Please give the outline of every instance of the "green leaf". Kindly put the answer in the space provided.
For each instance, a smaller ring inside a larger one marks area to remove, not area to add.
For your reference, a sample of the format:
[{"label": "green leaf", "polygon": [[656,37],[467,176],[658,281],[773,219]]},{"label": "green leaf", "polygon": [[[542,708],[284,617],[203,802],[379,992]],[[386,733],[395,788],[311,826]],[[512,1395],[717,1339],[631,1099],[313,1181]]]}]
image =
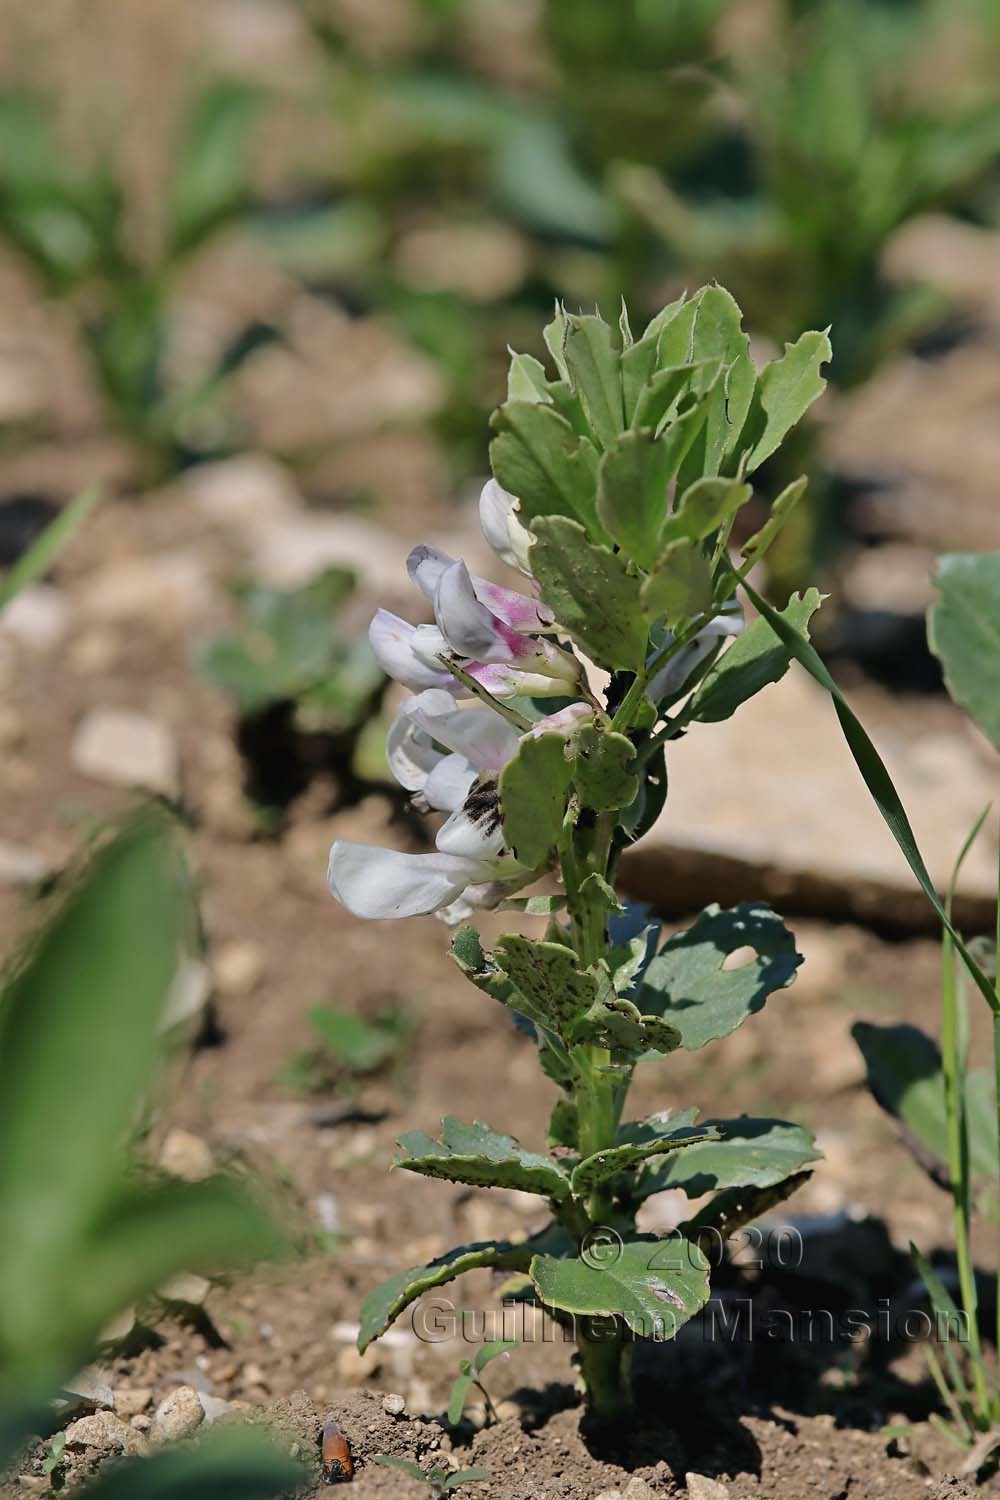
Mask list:
[{"label": "green leaf", "polygon": [[762,527],[744,544],[741,550],[742,555],[748,562],[757,562],[764,556],[794,511],[806,491],[808,480],[803,476],[788,485],[775,499],[768,518]]},{"label": "green leaf", "polygon": [[536,537],[530,552],[531,564],[545,602],[552,608],[559,623],[587,655],[600,665],[610,669],[638,670],[645,656],[646,630],[639,607],[639,582],[627,572],[624,559],[602,546],[591,544],[580,524],[555,516],[536,520],[532,528]]},{"label": "green leaf", "polygon": [[435,1140],[418,1130],[400,1136],[399,1145],[406,1154],[393,1165],[420,1174],[475,1186],[497,1186],[511,1188],[560,1200],[568,1195],[569,1181],[566,1172],[548,1157],[525,1151],[513,1137],[500,1134],[478,1121],[466,1126],[452,1115],[443,1120],[440,1140]]},{"label": "green leaf", "polygon": [[713,477],[697,480],[685,490],[675,510],[665,521],[659,539],[662,544],[685,538],[696,543],[707,538],[733,516],[752,495],[752,487],[737,480]]},{"label": "green leaf", "polygon": [[244,1427],[210,1432],[196,1447],[178,1447],[147,1457],[128,1458],[103,1467],[98,1477],[80,1490],[90,1500],[167,1500],[278,1500],[299,1490],[307,1480],[303,1467],[289,1458],[276,1444],[253,1429]]},{"label": "green leaf", "polygon": [[404,1012],[396,1012],[374,1022],[330,1006],[322,1005],[311,1008],[308,1014],[310,1024],[339,1062],[353,1072],[364,1074],[373,1072],[397,1055],[404,1046],[412,1028],[411,1018]]},{"label": "green leaf", "polygon": [[263,99],[260,90],[239,82],[222,82],[209,87],[194,104],[174,167],[167,194],[167,219],[171,254],[176,257],[190,252],[244,208],[249,198],[249,167],[251,131]]},{"label": "green leaf", "polygon": [[597,511],[606,531],[631,559],[647,569],[656,557],[659,536],[668,508],[667,487],[674,470],[673,455],[669,444],[656,441],[648,428],[622,433],[603,456],[599,469]]},{"label": "green leaf", "polygon": [[680,1034],[676,1027],[655,1014],[643,1014],[632,1001],[615,993],[610,974],[604,965],[594,971],[596,993],[594,1002],[573,1028],[572,1039],[576,1042],[591,1042],[614,1051],[634,1054],[632,1061],[650,1050],[666,1054],[676,1049],[680,1042]]},{"label": "green leaf", "polygon": [[670,628],[675,629],[688,620],[711,610],[714,594],[714,583],[711,563],[698,543],[683,538],[667,543],[641,586],[641,605],[647,619],[654,621],[662,617]]},{"label": "green leaf", "polygon": [[481,1374],[488,1364],[497,1358],[517,1347],[517,1340],[500,1339],[486,1342],[479,1347],[473,1361],[473,1366],[476,1373]]},{"label": "green leaf", "polygon": [[101,496],[99,486],[91,486],[82,492],[60,512],[0,581],[0,611],[25,587],[44,576],[87,519]]},{"label": "green leaf", "polygon": [[545,369],[539,361],[530,355],[514,353],[511,358],[508,375],[508,401],[522,401],[532,403],[553,404],[553,398],[549,390]]},{"label": "green leaf", "polygon": [[742,329],[742,314],[731,294],[716,285],[704,288],[694,299],[696,309],[693,330],[692,359],[696,361],[718,360],[723,374],[709,389],[704,423],[699,429],[696,440],[686,456],[680,479],[683,487],[699,478],[718,474],[725,455],[734,448],[744,427],[756,384],[756,373],[749,353],[749,339]]},{"label": "green leaf", "polygon": [[712,1191],[734,1188],[769,1188],[780,1183],[820,1157],[811,1134],[803,1127],[774,1119],[753,1119],[742,1116],[731,1120],[714,1119],[703,1122],[701,1130],[715,1132],[715,1139],[693,1144],[690,1148],[645,1171],[635,1187],[635,1198],[640,1201],[667,1189],[679,1188],[693,1199]]},{"label": "green leaf", "polygon": [[529,1018],[536,1019],[564,1038],[575,1023],[593,1004],[597,995],[597,985],[592,975],[580,969],[576,952],[559,943],[533,940],[517,935],[505,935],[498,942],[493,955],[495,962],[530,1004]]},{"label": "green leaf", "polygon": [[164,817],[149,813],[136,818],[96,856],[81,882],[72,890],[6,988],[0,1006],[0,1200],[4,1218],[22,1226],[0,1244],[0,1277],[12,1310],[33,1299],[45,1275],[43,1268],[63,1259],[117,1192],[125,1140],[157,1055],[159,1022],[177,963],[179,937],[192,908]]},{"label": "green leaf", "polygon": [[[461,1421],[465,1405],[471,1389],[473,1381],[471,1373],[461,1373],[452,1384],[447,1411],[447,1419],[450,1426],[457,1426]],[[468,1366],[468,1361],[463,1361],[464,1365]]]},{"label": "green leaf", "polygon": [[596,498],[598,454],[588,439],[579,437],[567,420],[553,406],[524,400],[507,402],[493,414],[492,423],[499,430],[489,449],[494,474],[501,485],[519,498],[521,520],[530,527],[535,518],[553,515],[567,516],[582,522],[588,530],[600,533],[596,515]]},{"label": "green leaf", "polygon": [[607,449],[613,445],[624,426],[624,414],[619,351],[613,346],[611,329],[598,315],[570,316],[568,331],[563,343],[563,356],[571,383],[581,402],[592,432],[600,448]]},{"label": "green leaf", "polygon": [[374,1339],[378,1338],[405,1309],[427,1291],[451,1281],[468,1271],[486,1267],[518,1271],[526,1271],[530,1260],[530,1248],[505,1242],[490,1241],[457,1247],[427,1265],[413,1267],[399,1273],[382,1284],[365,1300],[361,1310],[361,1326],[358,1338],[358,1348],[362,1353]]},{"label": "green leaf", "polygon": [[548,1256],[535,1256],[528,1271],[543,1305],[576,1316],[621,1317],[629,1328],[641,1337],[662,1341],[673,1337],[684,1323],[700,1310],[709,1297],[708,1262],[695,1244],[676,1238],[668,1240],[638,1239],[627,1242],[607,1266],[598,1267],[576,1258],[558,1259]]},{"label": "green leaf", "polygon": [[635,748],[628,738],[615,732],[600,732],[594,725],[585,725],[574,738],[575,759],[572,765],[572,772],[582,806],[597,811],[614,811],[631,805],[638,793],[638,779],[629,768],[635,760]]},{"label": "green leaf", "polygon": [[767,1188],[735,1187],[719,1192],[689,1220],[679,1226],[682,1233],[711,1249],[716,1248],[720,1237],[727,1238],[784,1202],[810,1178],[811,1172],[803,1171],[794,1174]]},{"label": "green leaf", "polygon": [[788,651],[831,696],[845,739],[877,808],[935,912],[951,936],[973,981],[992,1011],[1000,1015],[1000,1006],[991,981],[971,953],[939,898],[915,839],[903,806],[886,767],[870,738],[811,644],[744,580],[743,587],[754,606],[767,620]]},{"label": "green leaf", "polygon": [[428,1477],[418,1464],[410,1460],[386,1455],[374,1455],[373,1461],[381,1465],[399,1469],[415,1479],[423,1482]]},{"label": "green leaf", "polygon": [[[883,1109],[899,1121],[910,1144],[915,1147],[923,1165],[943,1175],[948,1157],[947,1116],[941,1054],[935,1042],[913,1025],[878,1026],[860,1022],[853,1025],[851,1033],[865,1060],[870,1091]],[[995,1096],[989,1070],[968,1070],[965,1075],[965,1109],[969,1148],[969,1165],[973,1175],[995,1177],[998,1169]]]},{"label": "green leaf", "polygon": [[757,378],[745,424],[735,446],[745,457],[743,473],[752,473],[778,448],[786,435],[825,389],[826,381],[820,374],[820,366],[831,359],[832,351],[828,334],[819,332],[806,332],[793,344],[787,344],[782,357],[768,364]]},{"label": "green leaf", "polygon": [[444,1482],[444,1490],[449,1491],[457,1488],[467,1483],[479,1482],[489,1478],[489,1472],[482,1468],[468,1468],[451,1473]]},{"label": "green leaf", "polygon": [[536,869],[545,863],[561,836],[570,786],[573,778],[573,766],[566,756],[566,739],[557,732],[522,738],[515,756],[504,767],[499,778],[499,795],[504,837],[515,858],[528,869]]},{"label": "green leaf", "polygon": [[619,1144],[593,1154],[579,1162],[572,1172],[571,1185],[572,1193],[578,1197],[587,1196],[602,1184],[626,1172],[633,1173],[637,1167],[648,1159],[675,1152],[699,1142],[718,1138],[715,1129],[678,1126],[675,1120],[654,1118],[619,1131]]},{"label": "green leaf", "polygon": [[[710,668],[694,693],[691,706],[691,717],[698,722],[719,722],[730,717],[740,705],[770,684],[779,681],[788,669],[792,654],[767,618],[757,618]],[[812,616],[820,606],[822,597],[816,589],[809,589],[803,595],[793,594],[780,616],[798,632],[806,633]]]},{"label": "green leaf", "polygon": [[[802,959],[795,949],[794,936],[766,904],[747,902],[725,910],[714,904],[705,909],[692,927],[670,937],[646,970],[638,998],[640,1008],[659,1015],[679,1030],[681,1047],[694,1051],[712,1040],[726,1036],[762,1007],[770,994],[789,986]],[[749,947],[755,951],[752,957],[737,967],[724,967],[728,958]]]},{"label": "green leaf", "polygon": [[928,611],[928,637],[930,648],[942,663],[946,685],[953,700],[970,714],[996,746],[1000,747],[1000,552],[969,554],[950,554],[939,558],[935,581],[941,596]]}]

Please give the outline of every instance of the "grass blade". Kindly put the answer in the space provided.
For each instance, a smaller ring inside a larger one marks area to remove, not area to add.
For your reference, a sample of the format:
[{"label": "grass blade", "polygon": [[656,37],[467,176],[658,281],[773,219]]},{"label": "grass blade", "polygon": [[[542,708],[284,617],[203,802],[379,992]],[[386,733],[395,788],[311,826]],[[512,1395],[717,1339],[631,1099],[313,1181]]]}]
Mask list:
[{"label": "grass blade", "polygon": [[6,574],[0,583],[0,609],[4,608],[26,586],[44,576],[60,553],[84,523],[100,497],[100,488],[95,485],[87,488],[65,507]]}]

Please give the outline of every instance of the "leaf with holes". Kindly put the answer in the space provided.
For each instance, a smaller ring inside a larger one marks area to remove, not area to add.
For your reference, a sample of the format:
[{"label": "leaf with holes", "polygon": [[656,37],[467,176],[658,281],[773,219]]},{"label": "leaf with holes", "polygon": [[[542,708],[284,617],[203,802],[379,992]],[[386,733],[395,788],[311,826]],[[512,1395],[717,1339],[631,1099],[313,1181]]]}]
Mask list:
[{"label": "leaf with holes", "polygon": [[733,479],[711,477],[697,480],[684,491],[675,510],[664,523],[660,538],[661,545],[681,539],[687,539],[694,542],[704,540],[717,530],[743,506],[752,494],[752,486]]},{"label": "leaf with holes", "polygon": [[569,1192],[568,1176],[560,1166],[547,1157],[524,1150],[513,1137],[497,1133],[477,1120],[468,1126],[452,1116],[446,1116],[442,1123],[441,1137],[437,1141],[421,1131],[406,1132],[398,1142],[405,1155],[393,1165],[423,1175],[476,1186],[500,1186],[562,1200]]},{"label": "leaf with holes", "polygon": [[591,1265],[581,1258],[558,1259],[550,1256],[534,1256],[528,1273],[544,1306],[580,1317],[620,1317],[638,1336],[658,1341],[670,1339],[709,1300],[708,1263],[698,1246],[677,1236],[667,1240],[637,1239],[609,1248],[615,1251],[606,1266]]},{"label": "leaf with holes", "polygon": [[[680,1033],[680,1047],[695,1051],[710,1041],[730,1034],[747,1018],[761,1009],[770,994],[791,985],[802,958],[796,950],[794,937],[778,916],[764,903],[744,902],[727,911],[714,904],[704,911],[692,927],[670,937],[646,969],[638,999],[639,1007],[670,1022]],[[749,947],[754,955],[737,967],[725,967],[727,961]]]},{"label": "leaf with holes", "polygon": [[826,332],[805,332],[794,344],[786,344],[784,355],[766,366],[758,376],[743,429],[733,446],[734,451],[744,456],[743,473],[751,473],[776,451],[787,434],[827,387],[819,369],[833,357],[830,341]]},{"label": "leaf with holes", "polygon": [[559,943],[533,940],[517,935],[505,935],[498,942],[493,955],[494,961],[529,1002],[532,1015],[563,1038],[571,1031],[575,1023],[593,1004],[597,997],[597,985],[593,976],[580,968],[576,953]]},{"label": "leaf with holes", "polygon": [[631,805],[638,792],[638,779],[630,768],[635,760],[635,748],[628,738],[618,733],[600,732],[589,723],[582,728],[574,739],[575,755],[572,772],[582,806],[597,811],[614,811]]},{"label": "leaf with holes", "polygon": [[628,572],[625,560],[605,547],[590,542],[583,527],[562,516],[549,516],[536,520],[532,527],[536,539],[530,550],[531,567],[539,583],[543,600],[553,611],[559,624],[595,663],[609,669],[638,670],[645,658],[646,630],[639,607],[639,580]]},{"label": "leaf with holes", "polygon": [[807,487],[807,478],[803,476],[788,485],[775,499],[768,517],[763,526],[746,541],[741,550],[742,555],[747,561],[756,563],[764,556],[798,505]]},{"label": "leaf with holes", "polygon": [[949,554],[939,559],[934,581],[941,596],[928,613],[928,638],[931,649],[942,663],[946,685],[953,700],[966,710],[994,743],[1000,747],[1000,552],[972,554]]},{"label": "leaf with holes", "polygon": [[635,1198],[640,1201],[667,1189],[678,1188],[694,1199],[709,1192],[737,1187],[768,1188],[783,1181],[820,1157],[811,1134],[804,1127],[773,1119],[754,1119],[742,1116],[732,1120],[712,1119],[704,1121],[700,1128],[714,1133],[714,1139],[694,1143],[688,1150],[645,1170],[635,1187]]},{"label": "leaf with holes", "polygon": [[676,628],[684,622],[711,610],[714,590],[712,566],[699,544],[684,537],[670,542],[663,549],[641,588],[641,603],[645,616],[652,621],[663,617],[669,627]]},{"label": "leaf with holes", "polygon": [[574,766],[566,758],[566,740],[558,732],[537,736],[527,736],[521,740],[517,753],[504,767],[499,780],[499,798],[505,839],[516,859],[528,869],[536,869],[546,861],[560,838]]}]

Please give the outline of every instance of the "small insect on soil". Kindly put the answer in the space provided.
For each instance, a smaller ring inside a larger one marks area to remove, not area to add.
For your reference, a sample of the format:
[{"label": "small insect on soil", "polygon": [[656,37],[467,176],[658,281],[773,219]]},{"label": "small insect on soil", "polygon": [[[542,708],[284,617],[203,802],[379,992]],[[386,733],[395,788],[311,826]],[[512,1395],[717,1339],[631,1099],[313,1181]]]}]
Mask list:
[{"label": "small insect on soil", "polygon": [[330,1417],[324,1421],[322,1440],[322,1459],[325,1482],[329,1484],[351,1481],[354,1476],[354,1463],[348,1439],[334,1418]]}]

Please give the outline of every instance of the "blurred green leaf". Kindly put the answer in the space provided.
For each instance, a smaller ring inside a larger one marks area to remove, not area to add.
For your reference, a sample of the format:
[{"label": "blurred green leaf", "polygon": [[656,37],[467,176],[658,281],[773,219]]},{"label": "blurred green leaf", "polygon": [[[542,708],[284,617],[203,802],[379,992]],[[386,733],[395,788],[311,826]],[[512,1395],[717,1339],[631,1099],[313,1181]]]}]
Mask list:
[{"label": "blurred green leaf", "polygon": [[1000,552],[964,554],[950,554],[939,558],[935,579],[941,597],[928,611],[928,639],[932,651],[941,661],[948,690],[955,702],[967,710],[996,746],[1000,746]]},{"label": "blurred green leaf", "polygon": [[210,1433],[194,1448],[177,1448],[148,1457],[130,1458],[105,1467],[96,1480],[80,1488],[81,1500],[154,1500],[278,1500],[300,1489],[307,1477],[303,1469],[263,1435],[247,1427]]},{"label": "blurred green leaf", "polygon": [[352,1072],[362,1074],[375,1071],[400,1053],[405,1046],[412,1031],[413,1020],[408,1013],[400,1011],[370,1022],[358,1016],[322,1004],[309,1010],[309,1021],[314,1030],[337,1060]]},{"label": "blurred green leaf", "polygon": [[59,555],[86,521],[100,497],[99,486],[90,486],[69,503],[9,570],[0,582],[0,611],[26,586],[44,577]]},{"label": "blurred green leaf", "polygon": [[173,259],[190,252],[247,206],[250,195],[250,155],[251,133],[264,98],[260,90],[242,82],[226,81],[210,86],[194,101],[174,163],[167,195],[168,253]]}]

